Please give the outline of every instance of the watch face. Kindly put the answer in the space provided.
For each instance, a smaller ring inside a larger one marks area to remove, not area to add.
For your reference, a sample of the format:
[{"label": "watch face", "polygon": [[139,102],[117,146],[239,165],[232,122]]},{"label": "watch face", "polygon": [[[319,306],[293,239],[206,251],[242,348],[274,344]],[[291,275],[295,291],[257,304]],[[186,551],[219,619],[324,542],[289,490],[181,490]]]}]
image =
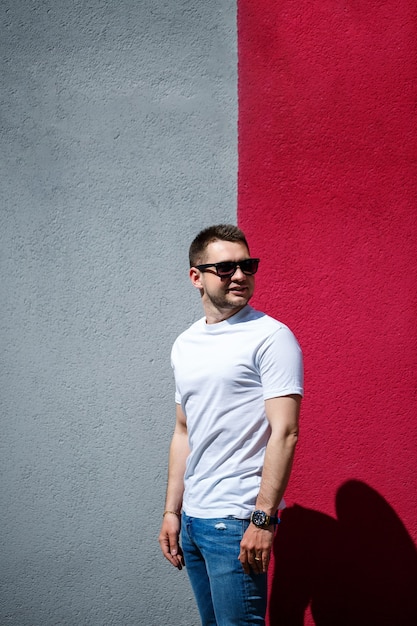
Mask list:
[{"label": "watch face", "polygon": [[252,522],[257,526],[261,526],[265,525],[266,521],[266,516],[265,512],[259,510],[252,512]]}]

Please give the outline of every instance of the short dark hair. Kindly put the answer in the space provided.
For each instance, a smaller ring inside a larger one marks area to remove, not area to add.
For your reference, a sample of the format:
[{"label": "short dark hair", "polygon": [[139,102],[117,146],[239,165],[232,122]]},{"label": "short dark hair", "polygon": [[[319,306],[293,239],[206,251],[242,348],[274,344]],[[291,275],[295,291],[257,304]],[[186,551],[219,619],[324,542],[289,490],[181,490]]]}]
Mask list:
[{"label": "short dark hair", "polygon": [[202,261],[205,250],[209,244],[217,240],[242,243],[249,249],[247,241],[243,231],[233,224],[218,224],[206,228],[199,232],[199,233],[191,243],[189,251],[189,257],[190,267],[193,267]]}]

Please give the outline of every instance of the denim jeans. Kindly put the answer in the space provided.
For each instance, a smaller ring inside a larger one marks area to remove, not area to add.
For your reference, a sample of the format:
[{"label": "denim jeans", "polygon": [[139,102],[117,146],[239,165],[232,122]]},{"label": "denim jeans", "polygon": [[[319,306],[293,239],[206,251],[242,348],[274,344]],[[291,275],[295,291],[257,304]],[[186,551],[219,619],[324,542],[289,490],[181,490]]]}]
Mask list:
[{"label": "denim jeans", "polygon": [[245,574],[238,558],[241,539],[249,524],[249,520],[241,520],[233,517],[210,519],[205,519],[190,517],[182,513],[182,523],[181,540],[187,572],[194,592],[203,626],[243,626],[264,625],[267,599],[267,574]]}]

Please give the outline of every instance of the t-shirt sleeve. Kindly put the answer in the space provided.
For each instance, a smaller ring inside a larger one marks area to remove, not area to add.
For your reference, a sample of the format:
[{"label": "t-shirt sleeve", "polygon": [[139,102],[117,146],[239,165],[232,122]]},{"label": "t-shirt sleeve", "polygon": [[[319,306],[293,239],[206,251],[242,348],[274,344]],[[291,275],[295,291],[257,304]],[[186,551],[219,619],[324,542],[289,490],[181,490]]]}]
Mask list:
[{"label": "t-shirt sleeve", "polygon": [[181,395],[177,386],[176,384],[175,389],[175,403],[181,405]]},{"label": "t-shirt sleeve", "polygon": [[303,360],[301,348],[296,338],[289,328],[283,325],[270,335],[260,348],[257,355],[258,364],[263,390],[263,396],[265,400],[275,397],[279,397],[292,394],[303,395]]},{"label": "t-shirt sleeve", "polygon": [[177,404],[181,404],[181,395],[177,381],[175,375],[175,363],[176,347],[177,341],[175,341],[172,348],[171,353],[171,367],[173,371],[174,375],[175,385],[175,403]]}]

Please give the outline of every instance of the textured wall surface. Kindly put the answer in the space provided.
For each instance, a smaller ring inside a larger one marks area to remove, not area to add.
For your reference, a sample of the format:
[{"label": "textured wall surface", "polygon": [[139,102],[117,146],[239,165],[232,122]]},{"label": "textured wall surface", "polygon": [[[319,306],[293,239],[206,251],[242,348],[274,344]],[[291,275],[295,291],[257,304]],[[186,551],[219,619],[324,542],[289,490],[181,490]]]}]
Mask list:
[{"label": "textured wall surface", "polygon": [[354,626],[409,625],[417,623],[417,555],[414,543],[417,539],[416,467],[417,457],[417,338],[416,99],[417,93],[416,36],[417,12],[414,0],[375,2],[284,2],[239,0],[239,154],[238,219],[252,242],[251,252],[262,257],[257,283],[256,305],[291,325],[303,346],[306,369],[306,395],[302,411],[301,436],[295,468],[287,494],[288,508],[278,535],[275,574],[271,589],[270,624],[301,625],[306,606],[311,605],[307,623]]},{"label": "textured wall surface", "polygon": [[0,623],[19,626],[180,624],[192,626],[199,622],[185,572],[178,573],[161,557],[157,542],[164,497],[168,445],[174,420],[173,382],[169,364],[170,346],[176,335],[201,313],[198,298],[187,279],[187,248],[194,233],[211,222],[236,220],[236,6],[228,0],[121,1],[7,0],[1,3],[1,69],[0,342],[1,585]]}]

